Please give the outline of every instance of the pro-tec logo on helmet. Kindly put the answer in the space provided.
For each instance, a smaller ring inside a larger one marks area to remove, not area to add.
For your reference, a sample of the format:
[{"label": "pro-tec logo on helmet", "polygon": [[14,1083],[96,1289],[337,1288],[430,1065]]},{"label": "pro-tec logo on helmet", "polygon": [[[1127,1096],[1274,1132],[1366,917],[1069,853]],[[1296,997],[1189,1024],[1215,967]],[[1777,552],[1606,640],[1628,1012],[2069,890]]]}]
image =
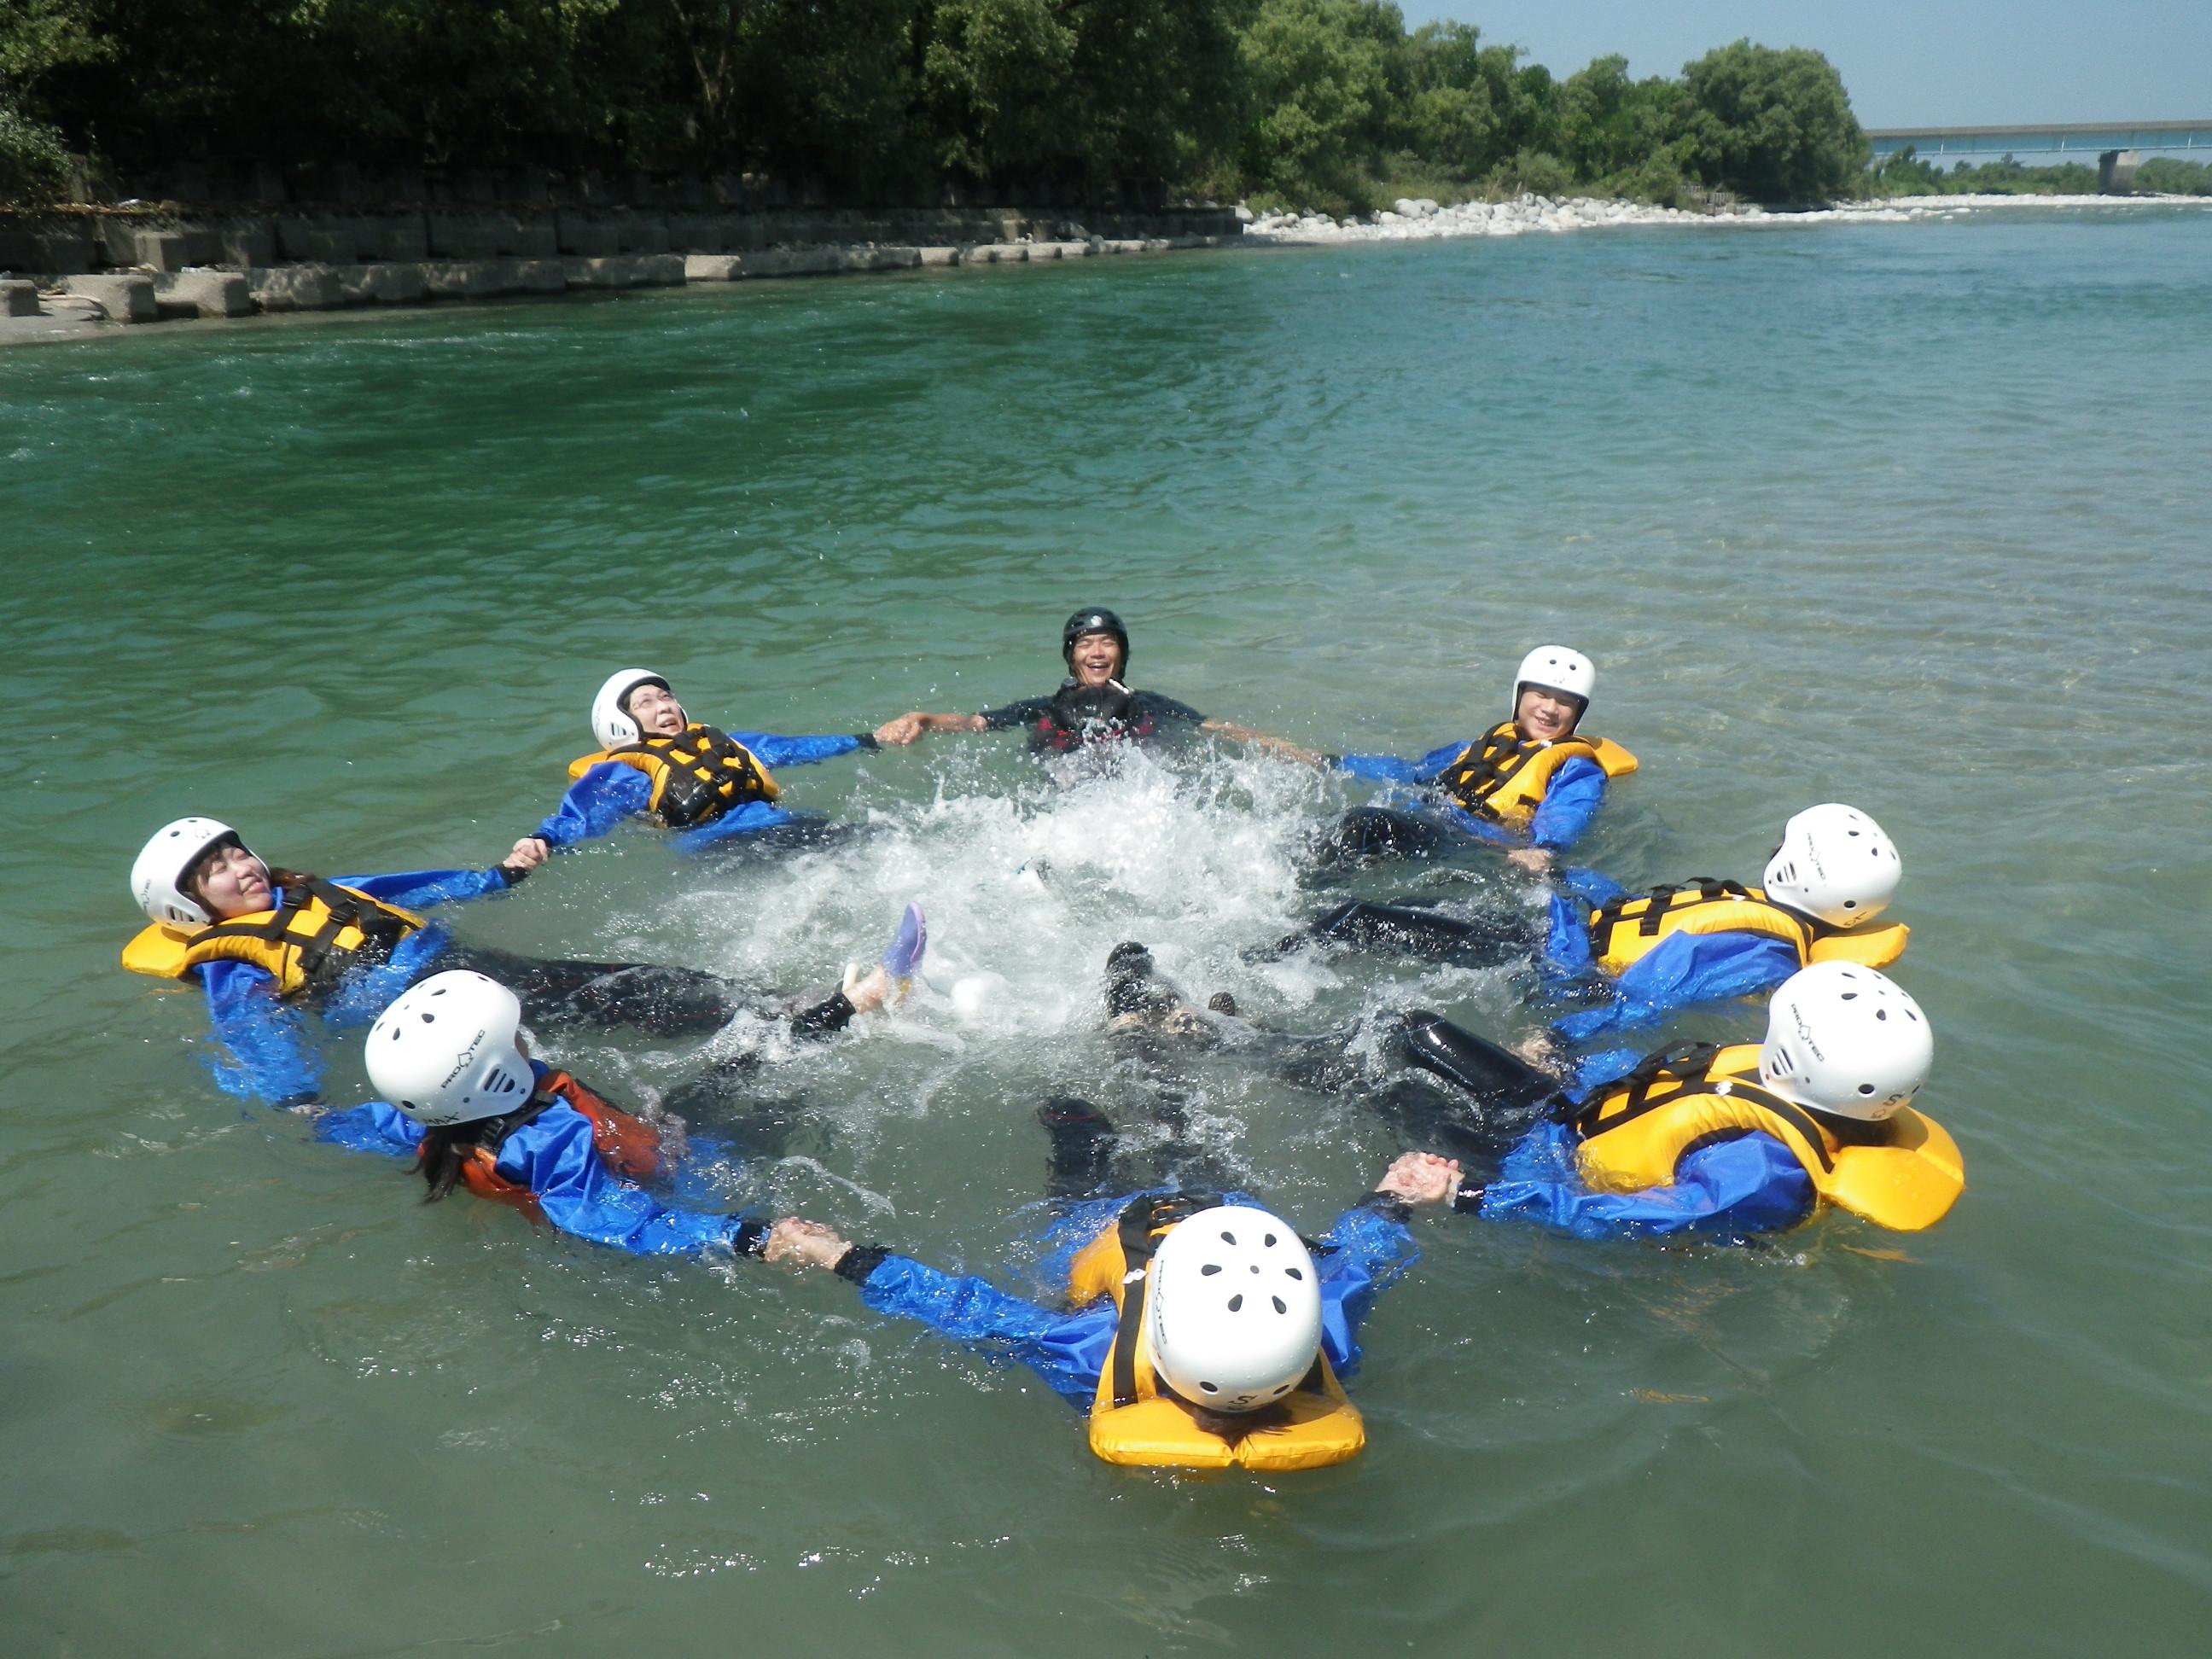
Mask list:
[{"label": "pro-tec logo on helmet", "polygon": [[1813,1030],[1807,1023],[1804,1010],[1800,1006],[1793,1006],[1791,1011],[1792,1020],[1801,1041],[1815,1059],[1825,1062],[1828,1058],[1815,1040]]},{"label": "pro-tec logo on helmet", "polygon": [[486,1029],[480,1028],[465,1047],[452,1068],[441,1081],[441,1088],[450,1088],[455,1081],[474,1061],[487,1036]]}]

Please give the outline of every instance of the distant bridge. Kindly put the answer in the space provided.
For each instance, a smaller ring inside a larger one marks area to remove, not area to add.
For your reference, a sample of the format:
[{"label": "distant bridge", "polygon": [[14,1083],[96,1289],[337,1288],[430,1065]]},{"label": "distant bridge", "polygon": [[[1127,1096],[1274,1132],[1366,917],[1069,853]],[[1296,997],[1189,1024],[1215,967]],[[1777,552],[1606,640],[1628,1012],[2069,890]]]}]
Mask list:
[{"label": "distant bridge", "polygon": [[2042,125],[1867,130],[1876,161],[1910,148],[1921,158],[2012,155],[2098,155],[2100,191],[2125,191],[2143,152],[2204,152],[2212,159],[2212,119],[2106,125]]}]

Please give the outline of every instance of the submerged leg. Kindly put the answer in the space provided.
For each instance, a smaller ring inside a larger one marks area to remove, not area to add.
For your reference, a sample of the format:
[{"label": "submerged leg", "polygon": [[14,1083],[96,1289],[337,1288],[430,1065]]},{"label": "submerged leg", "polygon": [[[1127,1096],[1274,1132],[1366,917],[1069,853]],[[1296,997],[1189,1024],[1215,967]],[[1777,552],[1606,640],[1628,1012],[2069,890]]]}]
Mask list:
[{"label": "submerged leg", "polygon": [[1109,1179],[1115,1134],[1109,1121],[1090,1102],[1073,1097],[1054,1097],[1038,1109],[1037,1118],[1051,1139],[1045,1192],[1049,1198],[1081,1198],[1104,1189]]},{"label": "submerged leg", "polygon": [[1560,1079],[1529,1065],[1508,1051],[1425,1010],[1415,1010],[1404,1016],[1395,1036],[1394,1046],[1403,1059],[1459,1086],[1484,1103],[1516,1106],[1533,1105],[1548,1100],[1560,1087]]},{"label": "submerged leg", "polygon": [[526,1022],[535,1025],[631,1026],[660,1036],[701,1034],[716,1030],[739,1010],[757,1000],[731,981],[702,970],[657,964],[631,964],[531,958],[480,946],[441,954],[439,965],[471,968],[509,986],[522,1000]]},{"label": "submerged leg", "polygon": [[1451,1086],[1443,1088],[1423,1079],[1401,1078],[1364,1101],[1415,1145],[1440,1150],[1460,1160],[1471,1180],[1490,1180],[1505,1155],[1551,1109],[1561,1080],[1527,1064],[1508,1052],[1426,1010],[1406,1015],[1391,1041],[1397,1056]]},{"label": "submerged leg", "polygon": [[1443,850],[1451,840],[1445,830],[1429,820],[1412,813],[1389,808],[1362,807],[1350,810],[1312,843],[1310,854],[1311,862],[1322,868],[1386,857],[1430,857]]},{"label": "submerged leg", "polygon": [[726,836],[697,847],[695,854],[724,863],[754,857],[771,857],[794,852],[827,849],[851,844],[867,835],[870,826],[845,820],[805,816],[749,833]]},{"label": "submerged leg", "polygon": [[1534,919],[1520,912],[1501,908],[1488,909],[1469,920],[1412,905],[1361,901],[1339,904],[1299,933],[1286,937],[1260,957],[1280,957],[1311,942],[1324,940],[1358,948],[1475,967],[1495,967],[1528,954],[1540,943],[1540,928]]}]

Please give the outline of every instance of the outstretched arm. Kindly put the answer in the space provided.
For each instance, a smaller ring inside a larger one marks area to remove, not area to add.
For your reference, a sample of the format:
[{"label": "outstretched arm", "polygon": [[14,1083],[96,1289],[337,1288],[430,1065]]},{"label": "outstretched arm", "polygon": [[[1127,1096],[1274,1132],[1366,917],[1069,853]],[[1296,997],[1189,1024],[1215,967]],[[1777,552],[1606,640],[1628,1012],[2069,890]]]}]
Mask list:
[{"label": "outstretched arm", "polygon": [[1567,1042],[1581,1042],[1603,1033],[1646,1029],[1660,1024],[1675,1011],[1697,1004],[1749,996],[1774,988],[1799,969],[1799,952],[1788,942],[1754,933],[1730,932],[1708,934],[1677,933],[1669,935],[1621,973],[1608,1000],[1599,1006],[1571,1014],[1553,1022],[1553,1030]]},{"label": "outstretched arm", "polygon": [[879,745],[880,738],[873,733],[790,736],[765,732],[732,731],[728,735],[755,755],[763,764],[775,769],[814,763]]},{"label": "outstretched arm", "polygon": [[534,1194],[546,1221],[576,1237],[643,1255],[688,1254],[709,1245],[726,1245],[741,1254],[759,1255],[769,1234],[767,1224],[742,1217],[670,1208],[659,1204],[647,1192],[612,1173],[596,1149],[591,1122],[574,1110],[558,1106],[512,1132],[500,1148],[496,1165],[499,1175]]},{"label": "outstretched arm", "polygon": [[1218,719],[1208,719],[1200,722],[1200,729],[1243,744],[1261,748],[1288,760],[1318,768],[1328,765],[1327,758],[1319,753],[1249,727]]},{"label": "outstretched arm", "polygon": [[855,1247],[823,1224],[791,1218],[778,1222],[769,1236],[764,1255],[769,1261],[829,1267],[859,1287],[863,1299],[874,1310],[919,1321],[945,1334],[970,1344],[999,1345],[1071,1400],[1088,1404],[1110,1348],[1115,1320],[1110,1302],[1069,1313],[1048,1310],[975,1277],[951,1275],[878,1246]]},{"label": "outstretched arm", "polygon": [[333,882],[405,908],[422,908],[503,892],[520,880],[526,872],[504,864],[477,870],[428,870],[373,875],[346,875],[332,878]]},{"label": "outstretched arm", "polygon": [[928,732],[941,731],[980,732],[987,729],[987,722],[981,714],[914,711],[890,720],[876,728],[872,737],[879,745],[892,746],[910,744]]},{"label": "outstretched arm", "polygon": [[1413,1151],[1399,1156],[1383,1174],[1374,1192],[1342,1214],[1319,1242],[1329,1249],[1316,1260],[1321,1275],[1323,1346],[1339,1375],[1348,1375],[1358,1364],[1357,1330],[1379,1293],[1389,1287],[1419,1255],[1407,1221],[1412,1207],[1447,1203],[1460,1184],[1462,1170],[1457,1161]]},{"label": "outstretched arm", "polygon": [[1546,1125],[1508,1161],[1508,1176],[1483,1188],[1462,1187],[1453,1206],[1488,1218],[1531,1221],[1587,1238],[1693,1234],[1729,1238],[1794,1226],[1810,1213],[1815,1199],[1810,1179],[1793,1152],[1771,1136],[1753,1133],[1699,1148],[1680,1159],[1669,1185],[1628,1193],[1592,1191],[1578,1176],[1573,1136],[1563,1125]]},{"label": "outstretched arm", "polygon": [[652,781],[644,772],[617,762],[604,762],[591,767],[572,782],[557,808],[528,835],[517,841],[507,861],[526,870],[543,862],[551,851],[606,834],[624,821],[645,814],[650,803]]}]

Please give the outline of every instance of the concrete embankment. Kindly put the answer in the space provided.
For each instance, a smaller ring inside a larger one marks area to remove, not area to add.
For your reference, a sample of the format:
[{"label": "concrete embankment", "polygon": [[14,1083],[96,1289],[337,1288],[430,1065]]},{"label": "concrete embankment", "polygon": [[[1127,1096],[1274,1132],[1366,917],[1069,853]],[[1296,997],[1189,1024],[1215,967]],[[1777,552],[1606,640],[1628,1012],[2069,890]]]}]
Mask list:
[{"label": "concrete embankment", "polygon": [[107,328],[173,320],[774,278],[861,274],[960,264],[1028,263],[1223,246],[1243,229],[1237,210],[1200,208],[1071,216],[1006,210],[923,210],[894,213],[789,209],[732,213],[576,210],[206,213],[125,208],[0,216],[0,343],[68,337]]}]

